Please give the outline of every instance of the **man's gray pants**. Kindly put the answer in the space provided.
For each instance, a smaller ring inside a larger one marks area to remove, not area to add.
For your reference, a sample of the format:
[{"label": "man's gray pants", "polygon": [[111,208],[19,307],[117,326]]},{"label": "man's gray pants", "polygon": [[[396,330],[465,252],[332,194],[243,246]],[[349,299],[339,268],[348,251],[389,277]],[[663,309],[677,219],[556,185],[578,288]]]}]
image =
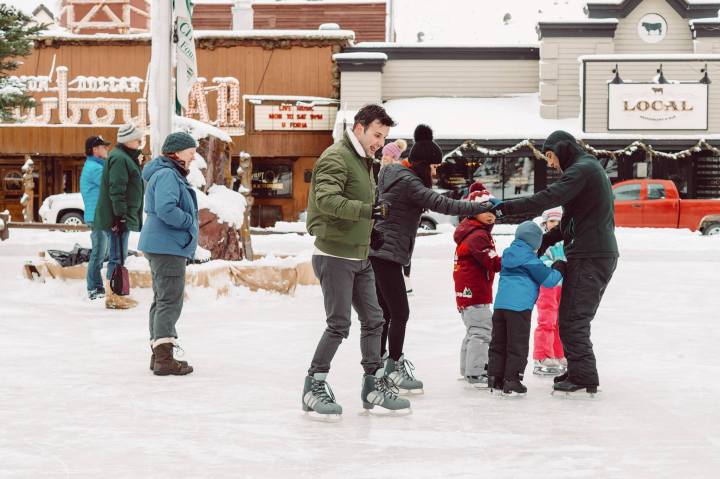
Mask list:
[{"label": "man's gray pants", "polygon": [[383,365],[380,354],[382,329],[384,322],[382,312],[377,299],[374,274],[370,260],[353,260],[314,254],[312,261],[314,271],[320,282],[323,294],[327,326],[318,344],[308,373],[312,375],[316,373],[328,373],[333,358],[343,339],[348,338],[351,324],[351,306],[356,311],[361,325],[360,346],[362,357],[361,363],[366,374],[372,374]]},{"label": "man's gray pants", "polygon": [[150,264],[152,277],[153,299],[149,314],[149,320],[150,340],[156,340],[162,338],[178,338],[175,326],[180,316],[183,305],[185,280],[186,258],[180,256],[149,253],[144,253]]},{"label": "man's gray pants", "polygon": [[469,306],[461,311],[462,319],[466,327],[466,335],[462,342],[460,362],[460,371],[462,376],[479,376],[487,374],[486,367],[488,360],[488,353],[492,330],[492,312],[490,304]]}]

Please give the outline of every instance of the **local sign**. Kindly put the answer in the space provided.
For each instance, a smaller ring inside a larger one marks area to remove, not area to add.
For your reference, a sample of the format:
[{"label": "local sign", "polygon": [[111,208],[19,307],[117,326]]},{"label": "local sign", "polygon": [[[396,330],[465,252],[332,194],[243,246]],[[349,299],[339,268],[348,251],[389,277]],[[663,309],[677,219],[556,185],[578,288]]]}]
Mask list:
[{"label": "local sign", "polygon": [[610,83],[608,95],[608,130],[708,130],[708,85],[704,83],[624,83],[616,84]]},{"label": "local sign", "polygon": [[259,131],[322,131],[333,130],[338,106],[316,105],[307,105],[291,103],[281,103],[279,104],[263,104],[254,106],[254,130]]}]

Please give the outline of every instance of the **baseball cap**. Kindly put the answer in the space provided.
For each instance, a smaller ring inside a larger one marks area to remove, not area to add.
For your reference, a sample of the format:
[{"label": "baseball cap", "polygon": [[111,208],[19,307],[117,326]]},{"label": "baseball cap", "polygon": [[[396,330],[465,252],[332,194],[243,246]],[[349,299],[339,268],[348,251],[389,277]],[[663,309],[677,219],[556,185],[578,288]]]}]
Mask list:
[{"label": "baseball cap", "polygon": [[103,145],[105,146],[109,146],[112,144],[104,140],[102,136],[92,136],[87,138],[85,144],[85,150],[87,155],[92,154],[92,150],[94,147]]}]

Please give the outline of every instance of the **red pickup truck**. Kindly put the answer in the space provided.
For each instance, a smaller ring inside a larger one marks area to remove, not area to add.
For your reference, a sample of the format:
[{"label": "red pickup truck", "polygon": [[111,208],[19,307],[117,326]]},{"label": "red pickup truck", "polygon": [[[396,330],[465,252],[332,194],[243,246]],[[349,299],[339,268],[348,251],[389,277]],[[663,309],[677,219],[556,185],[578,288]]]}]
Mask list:
[{"label": "red pickup truck", "polygon": [[720,199],[698,200],[680,199],[677,188],[673,182],[668,180],[643,179],[619,182],[613,186],[616,225],[624,227],[685,228],[695,231],[699,230],[705,235],[720,234]]}]

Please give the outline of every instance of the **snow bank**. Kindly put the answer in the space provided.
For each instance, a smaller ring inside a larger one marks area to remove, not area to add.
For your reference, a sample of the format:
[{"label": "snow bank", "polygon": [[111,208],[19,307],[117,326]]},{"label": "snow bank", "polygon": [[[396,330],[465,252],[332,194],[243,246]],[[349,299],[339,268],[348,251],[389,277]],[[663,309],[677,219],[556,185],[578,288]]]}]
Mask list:
[{"label": "snow bank", "polygon": [[245,209],[247,205],[245,197],[241,194],[226,187],[221,185],[212,185],[206,193],[196,189],[198,204],[199,209],[206,208],[216,215],[221,222],[229,224],[235,228],[241,228],[244,222],[244,217]]}]

